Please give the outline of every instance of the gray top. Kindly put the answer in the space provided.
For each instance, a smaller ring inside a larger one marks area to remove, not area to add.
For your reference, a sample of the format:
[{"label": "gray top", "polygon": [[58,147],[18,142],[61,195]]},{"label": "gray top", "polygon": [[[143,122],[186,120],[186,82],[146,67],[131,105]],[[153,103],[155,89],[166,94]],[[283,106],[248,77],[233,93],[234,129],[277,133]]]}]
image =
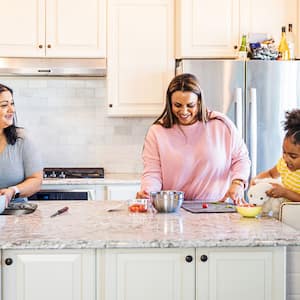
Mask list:
[{"label": "gray top", "polygon": [[7,144],[2,153],[0,153],[0,188],[5,188],[16,185],[22,182],[29,176],[38,171],[42,171],[43,167],[40,155],[33,143],[27,135],[25,135],[23,130],[19,132],[20,139],[19,137],[14,145]]}]

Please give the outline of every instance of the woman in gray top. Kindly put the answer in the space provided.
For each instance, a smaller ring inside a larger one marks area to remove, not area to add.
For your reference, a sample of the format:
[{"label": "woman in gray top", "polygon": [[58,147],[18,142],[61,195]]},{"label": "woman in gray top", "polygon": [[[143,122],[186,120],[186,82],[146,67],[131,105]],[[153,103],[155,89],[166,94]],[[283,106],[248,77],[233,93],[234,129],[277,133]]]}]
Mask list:
[{"label": "woman in gray top", "polygon": [[40,189],[42,181],[42,165],[39,153],[25,133],[23,129],[16,126],[15,121],[15,109],[12,89],[4,85],[0,84],[0,195],[6,195],[7,204],[11,201],[20,202],[27,201],[27,197],[35,193]]}]

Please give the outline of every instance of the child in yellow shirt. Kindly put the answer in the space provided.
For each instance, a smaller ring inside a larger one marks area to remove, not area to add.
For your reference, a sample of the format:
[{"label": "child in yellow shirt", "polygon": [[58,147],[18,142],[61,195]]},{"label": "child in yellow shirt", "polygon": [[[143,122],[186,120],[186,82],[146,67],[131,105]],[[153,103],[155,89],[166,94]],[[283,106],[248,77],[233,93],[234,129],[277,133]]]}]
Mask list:
[{"label": "child in yellow shirt", "polygon": [[276,165],[272,168],[257,175],[251,180],[251,184],[255,184],[255,179],[270,178],[281,178],[282,185],[280,184],[270,182],[273,186],[266,193],[269,197],[278,198],[284,198],[289,201],[300,202],[300,109],[296,109],[286,113],[286,119],[284,123],[284,129],[286,132],[283,142],[283,154]]}]

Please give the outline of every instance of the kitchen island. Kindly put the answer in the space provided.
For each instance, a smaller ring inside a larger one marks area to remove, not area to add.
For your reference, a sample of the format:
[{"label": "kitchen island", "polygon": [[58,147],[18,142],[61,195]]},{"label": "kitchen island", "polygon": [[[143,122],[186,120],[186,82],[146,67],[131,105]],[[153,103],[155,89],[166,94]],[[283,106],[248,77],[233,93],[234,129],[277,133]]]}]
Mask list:
[{"label": "kitchen island", "polygon": [[[225,299],[285,299],[285,292],[287,245],[297,251],[300,245],[300,232],[276,220],[269,218],[247,219],[236,213],[202,214],[192,214],[181,209],[178,213],[169,214],[135,213],[128,212],[126,203],[114,201],[84,201],[50,202],[38,202],[38,208],[33,214],[18,216],[1,216],[0,221],[1,230],[0,245],[2,251],[3,300],[26,299],[34,300],[39,298],[46,289],[48,298],[44,295],[42,299],[95,299],[99,300],[134,299]],[[61,215],[51,218],[52,213],[67,205],[70,210]],[[109,212],[106,210],[121,205],[120,210]],[[30,293],[28,297],[20,298],[20,293]],[[254,291],[249,291],[249,284],[256,287]],[[34,287],[33,292],[29,292],[29,286]]]},{"label": "kitchen island", "polygon": [[[12,249],[87,248],[151,248],[230,247],[284,246],[300,246],[300,232],[272,218],[242,218],[238,213],[200,214],[193,214],[181,209],[178,213],[164,214],[140,213],[129,213],[125,202],[111,201],[35,201],[38,205],[37,210],[31,214],[19,216],[0,216],[0,225],[1,229],[0,244],[1,249]],[[49,218],[53,213],[64,206],[68,206],[69,210],[65,213],[54,218]],[[117,207],[121,204],[119,210],[107,213],[107,209]]]}]

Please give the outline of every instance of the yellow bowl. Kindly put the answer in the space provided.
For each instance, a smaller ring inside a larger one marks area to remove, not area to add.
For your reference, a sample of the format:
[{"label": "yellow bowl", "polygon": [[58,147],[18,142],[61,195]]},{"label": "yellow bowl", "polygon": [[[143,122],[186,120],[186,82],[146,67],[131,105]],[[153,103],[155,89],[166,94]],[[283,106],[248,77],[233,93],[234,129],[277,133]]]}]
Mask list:
[{"label": "yellow bowl", "polygon": [[262,210],[262,206],[236,206],[237,212],[244,217],[255,217],[260,214]]}]

